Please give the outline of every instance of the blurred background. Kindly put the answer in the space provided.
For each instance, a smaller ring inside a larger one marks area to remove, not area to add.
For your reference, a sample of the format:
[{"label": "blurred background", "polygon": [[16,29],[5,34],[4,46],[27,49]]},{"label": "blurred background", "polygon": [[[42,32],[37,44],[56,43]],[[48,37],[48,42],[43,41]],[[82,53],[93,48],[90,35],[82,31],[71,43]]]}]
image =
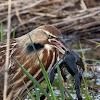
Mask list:
[{"label": "blurred background", "polygon": [[[29,32],[37,27],[41,25],[48,24],[56,26],[61,32],[66,42],[70,47],[71,49],[76,51],[81,54],[81,52],[82,51],[84,52],[85,58],[84,60],[86,61],[88,69],[88,89],[94,93],[97,99],[100,98],[100,0],[12,0],[11,9],[11,39],[13,35],[14,30],[15,32],[15,38],[16,38],[25,34]],[[8,5],[8,1],[6,0],[0,0],[0,22],[3,26],[4,36],[6,40],[7,27]],[[58,94],[59,96],[59,89],[56,88],[55,90]],[[82,46],[82,50],[80,49],[79,42],[79,40]],[[73,83],[70,82],[69,86],[73,86]],[[73,95],[75,95],[75,91],[71,91]],[[57,81],[55,81],[54,88],[56,85]],[[96,91],[92,90],[95,89],[96,89]],[[0,32],[1,34],[1,30],[0,28]]]},{"label": "blurred background", "polygon": [[[100,0],[12,0],[11,11],[11,38],[14,30],[15,30],[15,37],[18,37],[29,32],[35,28],[41,25],[47,24],[51,24],[57,27],[62,33],[67,43],[68,42],[73,42],[75,43],[73,46],[77,43],[78,40],[83,40],[82,43],[85,43],[87,45],[87,41],[83,39],[89,39],[100,42]],[[3,24],[3,28],[5,37],[6,39],[7,28],[7,24],[8,6],[8,2],[5,0],[0,0],[0,22]],[[93,58],[97,58],[100,59],[100,55],[94,52],[94,55],[96,55],[96,57],[91,55]],[[88,48],[93,48],[94,50],[93,44],[95,46],[94,44],[89,42],[88,45],[89,44],[93,45],[91,46],[93,47],[85,47]]]}]

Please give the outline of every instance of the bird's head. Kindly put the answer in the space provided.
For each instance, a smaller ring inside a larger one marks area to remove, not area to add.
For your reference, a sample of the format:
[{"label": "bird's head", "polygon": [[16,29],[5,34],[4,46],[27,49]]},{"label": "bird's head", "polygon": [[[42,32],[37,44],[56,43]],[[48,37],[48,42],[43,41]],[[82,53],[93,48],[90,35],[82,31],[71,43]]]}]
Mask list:
[{"label": "bird's head", "polygon": [[[51,25],[44,25],[42,26],[41,26],[30,32],[29,34],[31,38],[33,40],[31,41],[30,42],[30,37],[29,39],[28,35],[26,35],[21,38],[19,38],[22,42],[23,40],[22,44],[23,43],[22,45],[26,47],[27,45],[28,50],[31,51],[33,50],[32,43],[32,42],[33,41],[34,45],[36,49],[40,49],[46,46],[46,47],[51,48],[53,47],[58,49],[63,55],[67,49],[66,48],[61,42],[60,38],[62,38],[62,35],[60,31],[55,27]],[[26,37],[28,38],[25,38]]]}]

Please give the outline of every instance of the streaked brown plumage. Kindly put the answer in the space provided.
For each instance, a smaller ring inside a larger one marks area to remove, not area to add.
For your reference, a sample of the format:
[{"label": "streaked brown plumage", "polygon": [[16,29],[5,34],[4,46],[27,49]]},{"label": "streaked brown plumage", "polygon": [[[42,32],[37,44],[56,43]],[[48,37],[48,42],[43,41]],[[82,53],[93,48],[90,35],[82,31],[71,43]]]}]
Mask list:
[{"label": "streaked brown plumage", "polygon": [[[23,79],[29,89],[31,90],[33,85],[33,84],[29,79],[23,72],[21,69],[15,62],[11,56],[12,55],[16,58],[27,71],[37,80],[39,81],[37,82],[42,82],[44,78],[35,52],[32,47],[32,42],[31,42],[29,37],[27,33],[26,35],[23,36],[15,39],[11,39],[10,42],[10,60],[8,68],[8,87],[7,96],[8,100],[17,100],[18,95],[22,100],[25,100],[22,98],[25,98],[26,94],[26,89],[24,84],[23,81]],[[50,68],[56,63],[59,53],[59,51],[62,53],[64,53],[64,49],[66,49],[63,45],[58,42],[58,36],[62,37],[61,36],[61,34],[59,30],[53,26],[49,25],[43,25],[45,26],[41,26],[29,33],[34,44],[37,52],[39,56],[39,57],[43,63],[44,66],[47,72],[49,72]],[[6,41],[0,43],[0,100],[2,100],[3,87],[4,75],[5,58],[6,48]]]}]

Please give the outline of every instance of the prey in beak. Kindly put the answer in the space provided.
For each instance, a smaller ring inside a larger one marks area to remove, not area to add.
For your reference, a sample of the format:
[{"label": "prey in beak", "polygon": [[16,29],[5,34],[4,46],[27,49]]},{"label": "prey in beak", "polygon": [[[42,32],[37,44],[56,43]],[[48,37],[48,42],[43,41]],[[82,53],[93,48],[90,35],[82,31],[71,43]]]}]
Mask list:
[{"label": "prey in beak", "polygon": [[57,38],[52,38],[48,40],[60,51],[63,55],[66,55],[67,50],[75,59],[76,64],[80,66],[81,66],[81,67],[84,71],[84,65],[80,56],[81,55],[79,55],[74,51],[72,51],[63,39],[64,38],[59,38],[55,37]]},{"label": "prey in beak", "polygon": [[66,51],[69,51],[76,59],[76,56],[66,43],[63,39],[64,38],[60,38],[54,37],[55,38],[51,38],[47,40],[54,45],[62,54],[65,54]]}]

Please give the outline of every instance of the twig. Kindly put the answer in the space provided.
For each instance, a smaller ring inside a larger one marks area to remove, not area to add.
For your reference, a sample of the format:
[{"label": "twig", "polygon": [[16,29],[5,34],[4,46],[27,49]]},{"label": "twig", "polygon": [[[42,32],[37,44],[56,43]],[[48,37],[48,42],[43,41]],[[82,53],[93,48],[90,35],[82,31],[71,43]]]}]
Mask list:
[{"label": "twig", "polygon": [[9,60],[9,55],[10,41],[10,33],[11,19],[11,0],[9,0],[8,3],[8,24],[7,28],[8,26],[7,38],[7,42],[6,55],[5,69],[4,82],[4,89],[3,96],[3,100],[7,100],[7,88],[8,82],[7,84],[8,78],[8,74],[7,70],[8,72]]},{"label": "twig", "polygon": [[46,0],[40,0],[30,5],[24,7],[20,10],[25,10],[36,6],[40,4],[42,2]]},{"label": "twig", "polygon": [[23,22],[19,14],[18,8],[16,6],[16,15],[20,24],[21,24],[22,26]]},{"label": "twig", "polygon": [[97,12],[90,13],[83,16],[78,17],[74,18],[65,18],[63,22],[52,24],[55,26],[60,25],[58,24],[63,24],[67,22],[67,23],[70,22],[76,21],[82,19],[80,20],[87,18],[88,18],[95,15],[100,14],[100,11],[95,11]]},{"label": "twig", "polygon": [[85,2],[82,0],[81,0],[81,4],[80,5],[83,10],[87,10],[87,8]]},{"label": "twig", "polygon": [[40,16],[45,16],[53,18],[56,18],[58,16],[53,14],[48,13],[44,13],[34,12],[32,14]]}]

